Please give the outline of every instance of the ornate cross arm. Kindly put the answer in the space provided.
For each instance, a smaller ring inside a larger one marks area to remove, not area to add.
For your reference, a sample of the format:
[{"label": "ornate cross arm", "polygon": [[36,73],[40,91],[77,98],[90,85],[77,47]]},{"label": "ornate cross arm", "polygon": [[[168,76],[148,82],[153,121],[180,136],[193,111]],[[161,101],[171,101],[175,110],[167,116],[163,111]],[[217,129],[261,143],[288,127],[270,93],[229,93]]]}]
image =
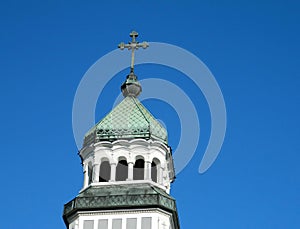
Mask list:
[{"label": "ornate cross arm", "polygon": [[122,50],[126,49],[131,50],[131,72],[133,72],[134,66],[134,55],[135,50],[139,49],[140,48],[146,49],[150,45],[146,42],[144,42],[140,43],[136,41],[136,37],[138,37],[138,33],[134,31],[133,30],[130,34],[130,36],[132,39],[132,41],[127,44],[126,44],[123,42],[118,45],[118,49],[119,48]]}]

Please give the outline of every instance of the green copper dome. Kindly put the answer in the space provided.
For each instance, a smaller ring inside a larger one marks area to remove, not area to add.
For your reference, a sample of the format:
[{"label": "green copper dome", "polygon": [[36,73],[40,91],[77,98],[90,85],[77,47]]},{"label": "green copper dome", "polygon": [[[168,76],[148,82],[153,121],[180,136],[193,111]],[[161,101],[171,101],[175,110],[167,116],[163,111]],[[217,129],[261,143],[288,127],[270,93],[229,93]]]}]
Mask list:
[{"label": "green copper dome", "polygon": [[119,104],[105,117],[99,122],[85,135],[84,142],[84,146],[97,142],[102,141],[112,141],[120,139],[129,139],[140,138],[157,140],[161,141],[167,145],[167,131],[152,115],[141,103],[136,97],[132,96],[128,96],[123,99],[123,101]]}]

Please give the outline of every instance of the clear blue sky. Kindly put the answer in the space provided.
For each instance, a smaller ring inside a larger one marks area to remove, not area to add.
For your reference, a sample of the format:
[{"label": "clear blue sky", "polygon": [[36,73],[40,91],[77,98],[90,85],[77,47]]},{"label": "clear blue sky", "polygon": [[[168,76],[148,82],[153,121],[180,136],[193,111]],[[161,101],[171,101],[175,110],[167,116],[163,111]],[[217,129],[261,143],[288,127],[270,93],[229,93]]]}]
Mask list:
[{"label": "clear blue sky", "polygon": [[[186,49],[198,56],[212,71],[222,90],[226,104],[228,118],[226,138],[217,161],[205,174],[198,174],[198,167],[207,144],[210,128],[209,112],[203,96],[193,85],[174,71],[160,67],[137,69],[139,77],[143,80],[143,71],[147,70],[144,75],[156,74],[187,89],[192,100],[199,99],[201,106],[197,108],[201,124],[201,140],[192,161],[178,176],[172,187],[172,194],[177,200],[181,226],[185,229],[194,228],[300,228],[300,168],[299,163],[300,155],[299,94],[300,82],[300,51],[299,40],[300,4],[295,1],[200,1],[144,1],[101,2],[97,1],[9,1],[0,3],[0,39],[1,159],[0,188],[1,204],[1,229],[65,228],[61,217],[64,204],[77,194],[82,184],[82,171],[72,131],[72,104],[76,89],[84,73],[99,58],[115,48],[120,41],[129,41],[128,32],[135,28],[141,35],[141,40],[165,42],[177,45]],[[125,77],[125,72],[113,79],[99,99],[96,114],[97,121],[111,108],[114,96],[118,95],[120,85]],[[165,120],[169,116],[159,114],[161,104],[157,101],[146,101],[145,105],[160,119]],[[170,145],[175,148],[180,130],[170,120],[169,131]],[[169,106],[165,106],[166,112],[172,112]]]}]

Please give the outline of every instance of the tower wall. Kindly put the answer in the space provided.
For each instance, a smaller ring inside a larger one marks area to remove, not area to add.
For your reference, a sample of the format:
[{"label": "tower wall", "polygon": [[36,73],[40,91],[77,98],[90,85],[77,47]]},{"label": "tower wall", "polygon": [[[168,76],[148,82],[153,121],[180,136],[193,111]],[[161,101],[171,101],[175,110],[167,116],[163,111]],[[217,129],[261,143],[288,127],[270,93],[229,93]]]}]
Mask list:
[{"label": "tower wall", "polygon": [[106,211],[94,211],[78,212],[71,220],[70,225],[68,229],[138,229],[136,228],[143,229],[170,229],[174,228],[174,224],[173,219],[171,214],[163,210],[153,208],[155,209],[141,209]]}]

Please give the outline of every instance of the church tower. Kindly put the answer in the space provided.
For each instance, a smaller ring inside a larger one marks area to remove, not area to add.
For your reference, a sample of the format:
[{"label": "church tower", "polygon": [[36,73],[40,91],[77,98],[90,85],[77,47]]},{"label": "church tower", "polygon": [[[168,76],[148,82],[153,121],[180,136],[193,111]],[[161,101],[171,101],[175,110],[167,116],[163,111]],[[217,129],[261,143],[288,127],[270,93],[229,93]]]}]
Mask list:
[{"label": "church tower", "polygon": [[64,206],[63,218],[67,229],[180,229],[175,199],[170,196],[170,183],[174,181],[174,170],[171,149],[168,143],[166,130],[141,103],[137,97],[141,93],[142,88],[134,72],[134,51],[141,47],[148,48],[148,42],[140,43],[136,41],[137,33],[133,31],[130,35],[133,40],[127,44],[122,43],[118,46],[122,50],[126,48],[132,52],[131,65],[131,70],[121,88],[124,98],[115,108],[91,129],[85,134],[83,146],[79,153],[82,162],[84,178],[83,187],[77,196]]}]

